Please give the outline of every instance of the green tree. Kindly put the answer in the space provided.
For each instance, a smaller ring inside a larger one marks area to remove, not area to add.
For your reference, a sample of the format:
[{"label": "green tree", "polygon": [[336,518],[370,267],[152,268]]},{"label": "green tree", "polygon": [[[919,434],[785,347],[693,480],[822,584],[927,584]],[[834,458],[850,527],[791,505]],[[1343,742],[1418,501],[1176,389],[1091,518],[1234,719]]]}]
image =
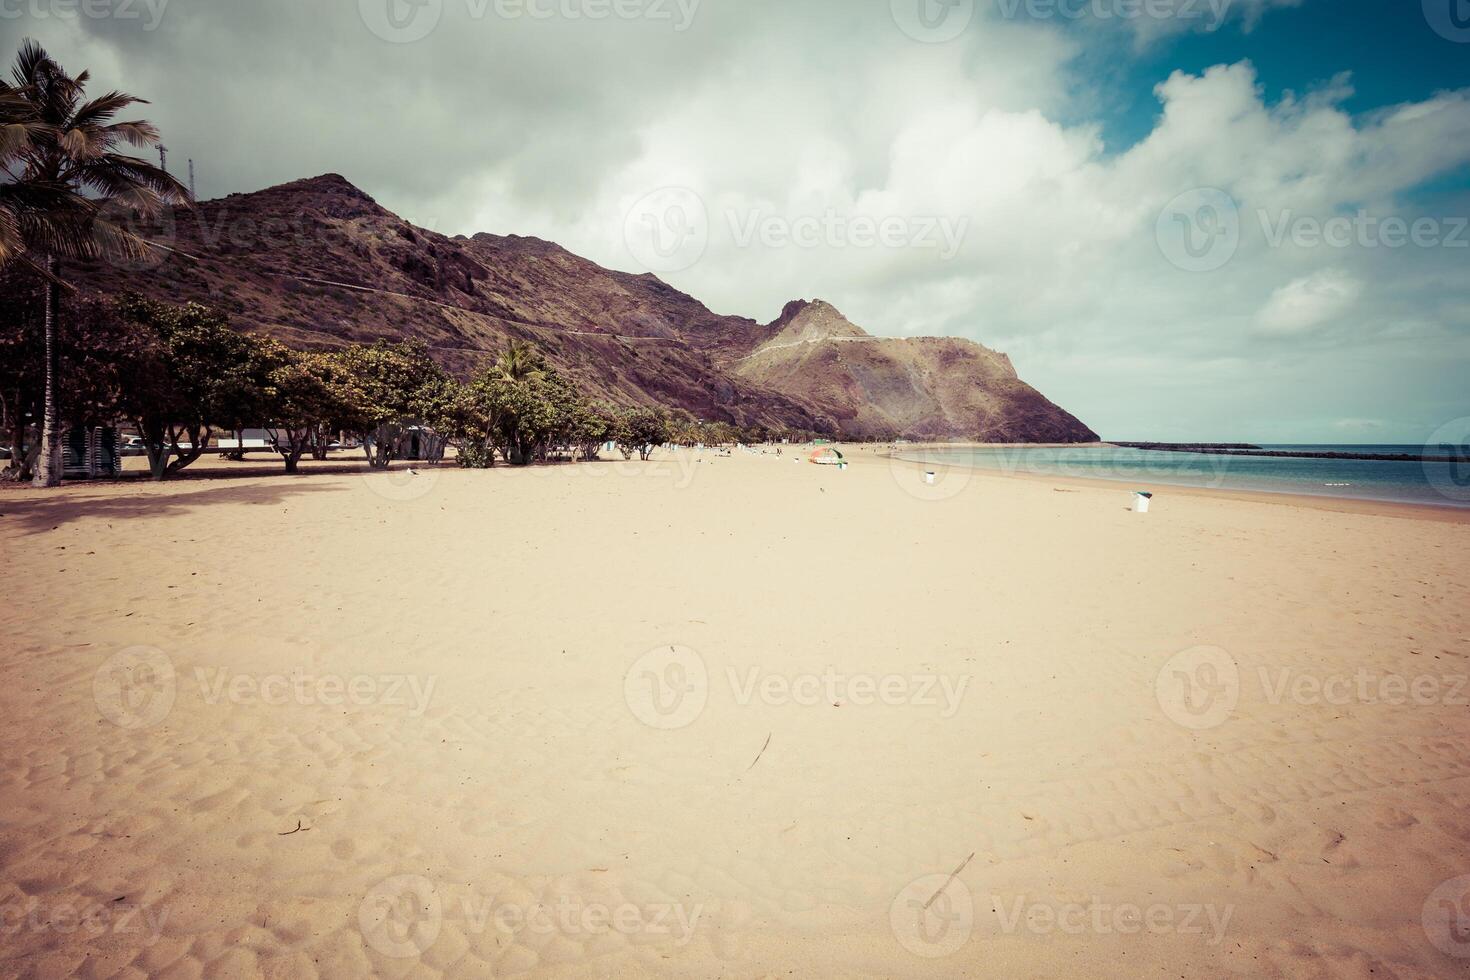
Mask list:
[{"label": "green tree", "polygon": [[570,420],[568,440],[578,458],[585,461],[598,460],[602,444],[615,440],[616,428],[614,420],[615,410],[608,406],[593,404],[581,398],[569,410]]},{"label": "green tree", "polygon": [[558,423],[558,407],[554,402],[561,383],[538,350],[523,341],[511,341],[495,363],[479,380],[487,404],[494,407],[495,425],[490,434],[492,444],[506,462],[515,466],[528,465],[536,459],[548,435]]},{"label": "green tree", "polygon": [[477,469],[491,468],[494,463],[494,434],[499,424],[500,403],[494,383],[499,377],[484,373],[465,383],[460,383],[448,378],[440,392],[432,422],[455,448],[457,461],[461,467]]},{"label": "green tree", "polygon": [[354,345],[328,354],[327,374],[339,388],[340,404],[336,427],[359,435],[371,468],[387,468],[400,453],[410,428],[427,425],[438,412],[446,379],[422,342],[390,343],[381,339],[370,346]]},{"label": "green tree", "polygon": [[619,434],[619,443],[624,455],[630,457],[636,451],[642,461],[647,461],[655,448],[670,440],[669,418],[662,410],[650,408],[634,409],[624,413]]},{"label": "green tree", "polygon": [[511,340],[496,362],[495,367],[504,377],[514,382],[524,382],[545,374],[547,367],[544,357],[531,343],[519,340]]},{"label": "green tree", "polygon": [[214,431],[238,429],[257,422],[268,398],[261,385],[261,363],[258,342],[233,330],[222,315],[195,303],[177,307],[128,296],[117,304],[121,315],[139,329],[138,340],[126,358],[120,358],[120,413],[134,424],[142,437],[153,477],[160,480],[183,470],[202,456]]},{"label": "green tree", "polygon": [[[614,419],[612,411],[591,404],[572,381],[559,375],[532,345],[515,340],[493,362],[463,384],[435,372],[426,383],[408,385],[417,392],[411,396],[392,393],[390,380],[416,377],[420,372],[416,367],[401,365],[391,372],[371,367],[373,348],[361,348],[336,355],[338,362],[352,362],[348,370],[355,393],[348,401],[361,406],[350,420],[349,429],[402,417],[405,411],[431,426],[456,448],[459,465],[469,468],[490,468],[497,455],[511,465],[527,465],[565,450],[574,458],[595,458],[599,444],[612,438]],[[372,406],[394,405],[393,410],[372,414]],[[379,446],[391,443],[391,432],[378,439]]]},{"label": "green tree", "polygon": [[543,450],[549,434],[555,429],[558,422],[558,408],[553,399],[553,390],[547,385],[545,372],[519,383],[503,377],[494,387],[500,409],[497,448],[509,464],[516,466],[528,465],[544,454]]},{"label": "green tree", "polygon": [[60,484],[62,463],[58,409],[59,351],[56,334],[63,259],[117,256],[132,258],[147,254],[150,245],[110,216],[155,216],[169,203],[189,201],[186,189],[170,175],[141,158],[116,152],[121,144],[150,148],[159,142],[158,129],[144,120],[114,121],[118,113],[144,100],[117,91],[86,101],[87,71],[72,77],[37,44],[28,40],[19,51],[10,83],[0,82],[0,112],[5,125],[0,130],[0,155],[5,181],[0,187],[0,262],[24,249],[30,262],[43,270],[47,281],[44,318],[45,350],[45,391],[42,418],[41,456],[33,481],[40,487]]},{"label": "green tree", "polygon": [[[0,472],[0,480],[29,481],[40,451],[40,421],[44,408],[45,386],[44,308],[47,282],[17,261],[0,272],[0,442],[11,446],[11,457]],[[120,318],[112,302],[68,291],[63,293],[58,311],[56,341],[59,370],[58,400],[64,424],[85,426],[110,424],[117,418],[120,395],[120,372],[141,340],[136,328]]]},{"label": "green tree", "polygon": [[49,129],[40,119],[29,88],[18,88],[0,78],[0,172],[6,179],[0,186],[0,269],[16,262],[44,274],[43,268],[28,253],[33,243],[44,243],[52,239],[64,240],[71,228],[61,212],[63,208],[79,215],[85,211],[88,202],[78,196],[67,193],[63,187],[34,178],[21,179],[26,157],[38,141],[49,135]]},{"label": "green tree", "polygon": [[669,441],[677,445],[685,447],[691,447],[700,442],[702,436],[700,423],[686,411],[680,409],[672,413],[668,421]]},{"label": "green tree", "polygon": [[287,474],[297,472],[302,454],[320,442],[332,419],[343,414],[348,403],[341,372],[334,371],[329,355],[292,350],[274,341],[263,341],[257,355],[263,366],[264,420],[283,458]]},{"label": "green tree", "polygon": [[710,446],[727,446],[737,441],[738,437],[736,429],[728,423],[720,421],[705,424],[703,437],[701,441]]},{"label": "green tree", "polygon": [[510,465],[527,465],[565,450],[574,459],[594,459],[601,443],[611,437],[611,413],[591,404],[572,381],[560,375],[532,345],[514,340],[495,361],[451,395],[444,424],[458,449],[462,466],[489,467],[497,453]]}]

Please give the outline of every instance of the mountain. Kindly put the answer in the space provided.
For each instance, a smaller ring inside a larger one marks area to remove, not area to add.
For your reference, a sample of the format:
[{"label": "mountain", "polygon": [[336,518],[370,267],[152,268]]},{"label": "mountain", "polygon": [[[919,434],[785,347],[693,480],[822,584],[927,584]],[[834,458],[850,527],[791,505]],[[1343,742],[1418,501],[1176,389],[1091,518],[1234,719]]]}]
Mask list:
[{"label": "mountain", "polygon": [[718,314],[657,278],[608,270],[541,239],[487,234],[450,237],[412,225],[336,174],[206,202],[143,231],[166,249],[144,267],[90,264],[78,278],[101,293],[137,292],[160,301],[205,303],[228,313],[239,327],[307,348],[383,339],[419,339],[452,373],[469,374],[515,338],[535,343],[555,366],[595,395],[624,405],[661,405],[686,409],[699,418],[785,426],[857,437],[893,436],[1031,441],[1090,441],[1096,438],[1085,426],[1017,379],[1006,358],[965,340],[887,340],[870,337],[826,303],[792,303],[773,324]]},{"label": "mountain", "polygon": [[1089,442],[1098,439],[1092,431],[1019,379],[1008,357],[970,341],[952,338],[876,339],[852,323],[830,304],[819,301],[790,303],[773,326],[779,328],[772,338],[732,365],[737,376],[795,397],[834,419],[842,432],[869,439],[895,433],[921,439],[971,438],[990,442]]}]

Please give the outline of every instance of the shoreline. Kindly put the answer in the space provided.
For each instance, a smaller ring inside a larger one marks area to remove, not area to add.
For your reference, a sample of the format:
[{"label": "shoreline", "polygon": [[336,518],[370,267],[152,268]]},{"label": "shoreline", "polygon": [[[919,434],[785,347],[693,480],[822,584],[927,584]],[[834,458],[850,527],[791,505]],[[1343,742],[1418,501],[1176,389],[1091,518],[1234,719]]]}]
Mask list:
[{"label": "shoreline", "polygon": [[[1384,516],[1458,524],[1470,523],[1470,506],[1382,500],[1280,491],[1205,487],[1160,483],[1169,496],[1184,496],[1301,507],[1324,512]],[[285,475],[278,460],[264,458],[240,462],[222,460],[210,454],[200,460],[183,473],[160,483],[131,468],[119,479],[69,480],[64,486],[98,488],[113,486],[124,488],[163,487],[193,483],[283,479],[288,482],[311,476],[365,476],[385,471],[373,471],[355,454],[350,458],[335,456],[323,461],[303,457],[299,474]],[[920,472],[926,466],[944,465],[903,459],[900,452],[973,448],[1060,449],[1084,446],[1109,447],[1112,443],[1069,444],[959,443],[911,443],[896,453],[880,443],[832,443],[847,455],[850,462],[882,461],[901,464]],[[957,468],[984,480],[1020,480],[1033,483],[1052,483],[1071,489],[1096,489],[1114,491],[1129,487],[1132,481],[1024,471],[1007,472],[994,469],[966,466]],[[459,469],[451,454],[437,465],[403,460],[396,460],[388,472],[399,473],[413,466],[430,472]],[[574,464],[557,461],[518,469],[500,463],[488,473],[540,472]],[[0,495],[25,495],[33,491],[29,484],[0,483]],[[669,461],[693,451],[681,448],[656,452],[652,462]],[[600,464],[616,464],[623,460],[603,457]],[[804,446],[779,447],[800,451]]]},{"label": "shoreline", "polygon": [[1455,463],[1470,462],[1470,456],[1459,454],[1451,456],[1420,453],[1383,453],[1325,450],[1291,450],[1232,444],[1193,444],[1112,442],[1107,445],[1149,452],[1170,452],[1205,455],[1275,458],[1396,462],[1432,462]]},{"label": "shoreline", "polygon": [[[1170,494],[1298,506],[1335,513],[1364,514],[1453,523],[1470,523],[1470,506],[1384,500],[1282,491],[1205,487],[1160,483]],[[1020,479],[1033,482],[1055,482],[1069,486],[1116,490],[1130,485],[1130,481],[1067,475],[1055,475],[1020,471],[1009,473],[998,470],[965,466],[965,470],[979,476],[995,479]],[[1082,446],[1109,447],[1112,443],[1080,444],[1025,444],[927,443],[912,445],[911,449],[1020,448],[1078,448]],[[942,465],[904,459],[886,450],[880,457],[921,469],[926,466]]]}]

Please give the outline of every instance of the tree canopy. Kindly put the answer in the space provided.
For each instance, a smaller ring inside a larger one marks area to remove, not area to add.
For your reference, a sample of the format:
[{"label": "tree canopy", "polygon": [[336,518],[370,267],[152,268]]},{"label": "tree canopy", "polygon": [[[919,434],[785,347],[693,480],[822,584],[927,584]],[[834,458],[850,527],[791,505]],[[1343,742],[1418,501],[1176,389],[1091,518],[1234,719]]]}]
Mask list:
[{"label": "tree canopy", "polygon": [[[327,444],[340,435],[361,446],[371,467],[388,467],[413,442],[430,459],[438,459],[446,443],[455,446],[462,467],[488,467],[499,461],[515,466],[555,460],[594,460],[608,443],[644,460],[668,442],[717,444],[765,438],[766,431],[702,422],[655,407],[620,408],[593,400],[531,345],[517,340],[466,380],[455,380],[437,365],[423,343],[379,341],[328,349],[296,350],[276,340],[237,332],[223,314],[199,304],[173,305],[131,296],[111,301],[68,292],[64,298],[60,347],[60,416],[66,424],[130,423],[140,435],[155,479],[176,475],[210,451],[214,436],[250,428],[266,429],[290,473],[308,450],[324,457]],[[0,280],[0,421],[7,441],[19,448],[6,473],[20,479],[34,462],[44,391],[44,278],[12,266]]]}]

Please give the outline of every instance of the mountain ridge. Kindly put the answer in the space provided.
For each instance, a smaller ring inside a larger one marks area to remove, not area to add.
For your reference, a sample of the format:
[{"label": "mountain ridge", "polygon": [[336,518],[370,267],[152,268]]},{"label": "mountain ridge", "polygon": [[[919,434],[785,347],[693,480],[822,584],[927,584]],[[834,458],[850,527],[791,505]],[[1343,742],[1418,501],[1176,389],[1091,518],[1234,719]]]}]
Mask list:
[{"label": "mountain ridge", "polygon": [[[1092,431],[1008,372],[970,370],[1001,356],[969,341],[934,338],[974,356],[949,358],[961,375],[937,383],[910,375],[943,367],[909,351],[916,340],[872,337],[823,300],[794,300],[771,324],[719,313],[653,275],[609,270],[543,238],[485,233],[452,237],[414,226],[335,172],[205,202],[142,230],[165,247],[146,268],[93,263],[81,269],[81,283],[102,293],[133,292],[169,302],[199,301],[228,313],[239,328],[309,348],[406,338],[421,340],[450,372],[468,375],[515,338],[537,344],[551,363],[598,397],[623,405],[679,407],[705,419],[794,428],[856,438],[908,436],[983,440],[1020,433],[1016,441],[1095,441]],[[829,379],[820,374],[823,364],[841,365],[830,348],[872,348],[852,363]],[[993,388],[983,398],[963,397],[955,393],[985,383]]]}]

